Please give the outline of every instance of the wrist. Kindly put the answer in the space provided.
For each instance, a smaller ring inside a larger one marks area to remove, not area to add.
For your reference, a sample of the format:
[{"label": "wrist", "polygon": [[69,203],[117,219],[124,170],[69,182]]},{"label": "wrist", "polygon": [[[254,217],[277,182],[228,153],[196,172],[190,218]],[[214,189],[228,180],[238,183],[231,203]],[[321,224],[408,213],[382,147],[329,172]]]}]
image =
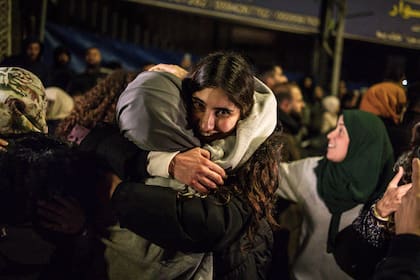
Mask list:
[{"label": "wrist", "polygon": [[389,215],[384,215],[384,213],[380,211],[378,211],[377,205],[376,203],[371,206],[371,211],[373,215],[377,220],[385,222],[388,222],[390,219]]},{"label": "wrist", "polygon": [[168,173],[170,177],[170,178],[174,178],[174,174],[175,160],[176,156],[174,156],[170,162],[168,168]]}]

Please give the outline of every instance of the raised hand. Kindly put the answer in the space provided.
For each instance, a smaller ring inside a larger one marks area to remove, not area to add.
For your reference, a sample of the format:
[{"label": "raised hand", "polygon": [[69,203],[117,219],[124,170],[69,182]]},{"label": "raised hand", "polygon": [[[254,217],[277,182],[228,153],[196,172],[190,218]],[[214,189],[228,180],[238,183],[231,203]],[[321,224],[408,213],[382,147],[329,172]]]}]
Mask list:
[{"label": "raised hand", "polygon": [[398,183],[401,179],[404,171],[402,167],[399,167],[399,171],[394,177],[389,184],[383,196],[376,204],[376,209],[378,213],[381,217],[387,217],[394,212],[398,210],[402,202],[402,199],[412,186],[412,183],[406,184],[398,187]]}]

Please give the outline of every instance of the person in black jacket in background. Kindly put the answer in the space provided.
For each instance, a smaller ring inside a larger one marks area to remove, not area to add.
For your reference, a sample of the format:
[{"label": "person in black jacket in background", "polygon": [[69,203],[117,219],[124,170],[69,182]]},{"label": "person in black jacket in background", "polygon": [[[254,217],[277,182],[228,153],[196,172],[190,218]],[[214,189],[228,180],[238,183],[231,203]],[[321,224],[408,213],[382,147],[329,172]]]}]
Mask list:
[{"label": "person in black jacket in background", "polygon": [[417,157],[412,164],[413,173],[412,177],[413,185],[412,189],[403,197],[402,203],[395,215],[396,235],[391,242],[387,255],[381,263],[377,266],[374,278],[376,280],[394,279],[409,280],[420,279],[420,161]]}]

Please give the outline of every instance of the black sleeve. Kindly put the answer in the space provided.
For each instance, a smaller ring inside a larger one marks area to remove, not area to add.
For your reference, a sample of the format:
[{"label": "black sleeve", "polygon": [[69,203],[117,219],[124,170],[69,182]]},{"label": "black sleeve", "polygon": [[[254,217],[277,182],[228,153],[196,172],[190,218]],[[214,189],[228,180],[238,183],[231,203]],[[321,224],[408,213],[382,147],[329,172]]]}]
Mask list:
[{"label": "black sleeve", "polygon": [[109,124],[101,123],[91,130],[91,132],[84,138],[79,147],[81,150],[94,153],[101,159],[105,161],[118,176],[123,180],[128,180],[139,181],[148,177],[147,168],[147,161],[148,151],[142,150],[122,135],[117,127]]},{"label": "black sleeve", "polygon": [[392,241],[387,256],[377,267],[374,278],[376,280],[394,279],[405,280],[409,280],[420,279],[420,236],[406,234],[398,235]]},{"label": "black sleeve", "polygon": [[116,212],[121,226],[126,228],[163,247],[177,250],[194,252],[217,251],[225,248],[240,237],[250,220],[251,212],[238,198],[233,197],[226,203],[222,203],[219,199],[212,195],[202,198],[195,197],[191,198],[179,196],[177,192],[169,188],[145,185],[140,183],[133,183],[123,182],[118,187],[112,198],[112,205]]}]

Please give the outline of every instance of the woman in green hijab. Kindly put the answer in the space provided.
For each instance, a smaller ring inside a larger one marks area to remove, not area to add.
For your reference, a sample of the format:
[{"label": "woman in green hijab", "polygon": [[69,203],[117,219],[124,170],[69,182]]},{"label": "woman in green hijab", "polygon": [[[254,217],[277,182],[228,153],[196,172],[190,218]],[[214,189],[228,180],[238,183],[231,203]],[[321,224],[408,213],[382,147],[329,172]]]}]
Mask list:
[{"label": "woman in green hijab", "polygon": [[303,219],[297,252],[291,261],[292,267],[291,271],[293,279],[351,279],[335,262],[333,254],[335,237],[340,230],[350,225],[357,216],[364,205],[370,205],[378,199],[384,192],[392,177],[393,157],[393,151],[385,128],[380,119],[372,114],[356,110],[344,111],[339,118],[336,128],[328,134],[328,148],[325,157],[319,157],[309,158],[294,162],[281,164],[281,182],[276,194],[282,197],[296,202],[301,208]]}]

